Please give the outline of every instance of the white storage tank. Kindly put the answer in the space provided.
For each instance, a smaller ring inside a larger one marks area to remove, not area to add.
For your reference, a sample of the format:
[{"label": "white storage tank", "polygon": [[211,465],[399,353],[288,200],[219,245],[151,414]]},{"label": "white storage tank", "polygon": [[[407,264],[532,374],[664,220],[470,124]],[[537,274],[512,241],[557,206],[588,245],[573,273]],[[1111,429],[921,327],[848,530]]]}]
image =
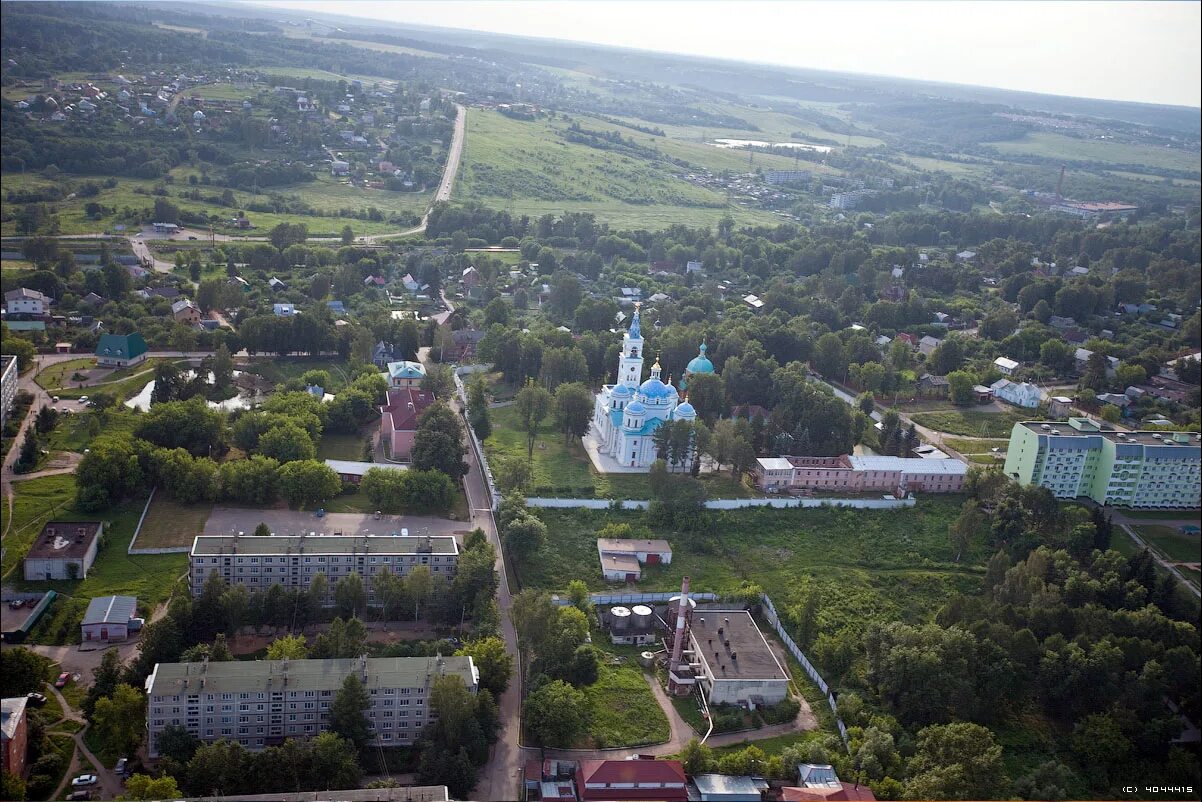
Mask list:
[{"label": "white storage tank", "polygon": [[633,625],[637,629],[645,630],[651,628],[653,623],[653,612],[651,607],[644,605],[637,605],[632,608]]}]

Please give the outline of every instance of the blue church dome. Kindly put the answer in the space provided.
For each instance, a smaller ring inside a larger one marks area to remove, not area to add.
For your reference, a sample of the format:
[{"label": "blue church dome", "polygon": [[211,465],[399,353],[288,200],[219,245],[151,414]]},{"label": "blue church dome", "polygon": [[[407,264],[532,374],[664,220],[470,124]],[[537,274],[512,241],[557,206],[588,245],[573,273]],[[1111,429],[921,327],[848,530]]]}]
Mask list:
[{"label": "blue church dome", "polygon": [[699,355],[695,357],[687,364],[686,369],[690,374],[710,373],[714,373],[714,367],[712,363],[706,355],[707,349],[707,345],[703,342],[699,348]]},{"label": "blue church dome", "polygon": [[676,391],[671,387],[663,383],[660,379],[655,378],[651,378],[643,382],[640,388],[640,393],[647,401],[656,401],[669,399],[677,395]]},{"label": "blue church dome", "polygon": [[645,414],[646,409],[642,403],[636,400],[627,405],[626,412],[631,415],[638,415]]},{"label": "blue church dome", "polygon": [[676,419],[690,419],[695,417],[696,413],[694,407],[686,401],[676,407],[673,414]]},{"label": "blue church dome", "polygon": [[616,398],[624,398],[629,397],[632,393],[631,389],[626,384],[619,384],[612,389],[612,396]]}]

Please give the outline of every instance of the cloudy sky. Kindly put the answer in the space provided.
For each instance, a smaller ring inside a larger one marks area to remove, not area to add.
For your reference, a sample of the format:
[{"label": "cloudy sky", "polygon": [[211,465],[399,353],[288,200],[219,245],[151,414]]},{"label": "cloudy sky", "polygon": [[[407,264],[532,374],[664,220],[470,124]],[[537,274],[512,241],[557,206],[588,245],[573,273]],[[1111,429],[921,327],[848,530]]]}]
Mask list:
[{"label": "cloudy sky", "polygon": [[341,0],[337,3],[296,0],[261,0],[262,4],[391,21],[561,39],[785,65],[970,84],[1076,96],[1198,106],[1202,83],[1200,36],[1202,2],[1035,2],[866,0],[797,2],[663,0],[440,0]]}]

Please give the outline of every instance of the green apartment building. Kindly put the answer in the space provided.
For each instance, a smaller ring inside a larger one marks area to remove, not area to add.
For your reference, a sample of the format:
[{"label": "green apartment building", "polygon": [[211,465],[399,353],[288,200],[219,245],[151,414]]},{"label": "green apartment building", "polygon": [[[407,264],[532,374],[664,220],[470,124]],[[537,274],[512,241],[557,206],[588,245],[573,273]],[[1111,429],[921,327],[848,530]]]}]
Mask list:
[{"label": "green apartment building", "polygon": [[1048,488],[1057,498],[1070,499],[1086,497],[1100,504],[1147,509],[1198,509],[1202,493],[1202,443],[1198,434],[1179,432],[1120,432],[1102,429],[1088,418],[1074,417],[1065,422],[1017,422],[1012,431],[1004,470],[1006,475],[1025,485],[1036,485]]}]

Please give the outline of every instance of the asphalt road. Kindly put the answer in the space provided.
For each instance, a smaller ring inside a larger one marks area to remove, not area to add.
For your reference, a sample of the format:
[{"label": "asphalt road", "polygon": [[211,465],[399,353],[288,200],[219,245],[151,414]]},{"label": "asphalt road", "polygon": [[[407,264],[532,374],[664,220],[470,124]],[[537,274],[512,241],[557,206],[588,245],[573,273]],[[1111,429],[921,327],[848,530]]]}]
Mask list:
[{"label": "asphalt road", "polygon": [[501,728],[489,760],[478,774],[478,783],[471,798],[493,800],[520,799],[521,770],[523,757],[520,739],[521,680],[522,668],[517,646],[516,634],[510,615],[512,600],[505,564],[488,493],[474,449],[469,447],[467,453],[469,472],[464,481],[470,510],[472,526],[481,528],[497,552],[496,567],[500,580],[496,598],[500,616],[501,635],[515,664],[514,677],[499,700]]}]

